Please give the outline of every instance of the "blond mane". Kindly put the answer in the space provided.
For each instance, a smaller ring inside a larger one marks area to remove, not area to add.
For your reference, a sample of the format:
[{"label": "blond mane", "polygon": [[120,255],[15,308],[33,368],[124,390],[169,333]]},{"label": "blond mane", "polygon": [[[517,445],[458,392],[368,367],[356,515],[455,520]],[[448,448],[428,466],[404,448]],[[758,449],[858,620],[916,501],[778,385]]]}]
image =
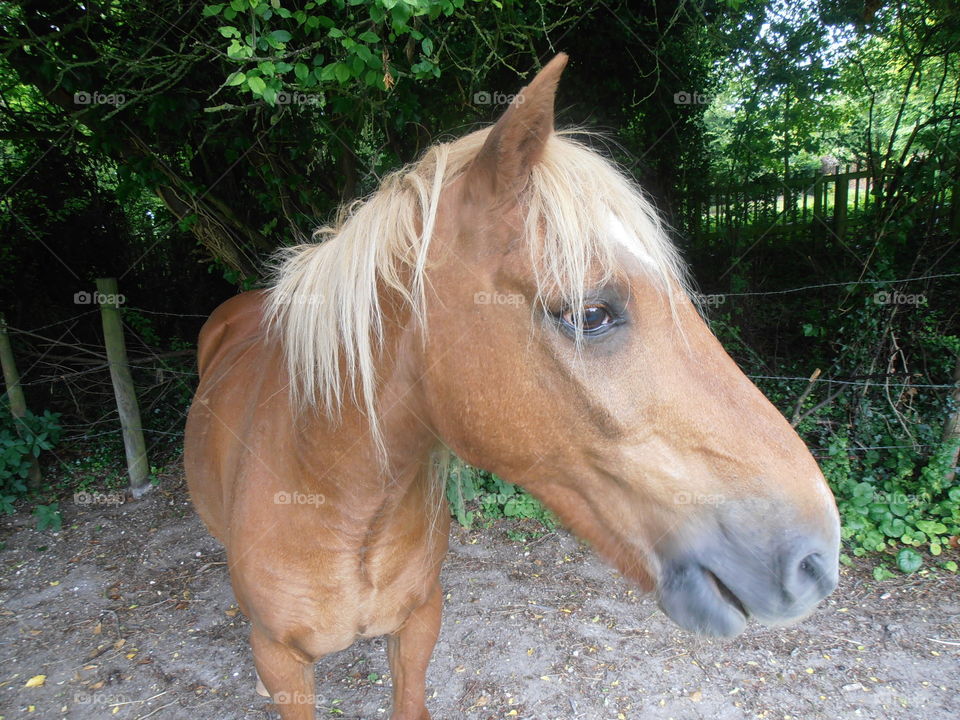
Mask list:
[{"label": "blond mane", "polygon": [[[384,329],[379,298],[380,285],[397,293],[425,329],[427,258],[433,234],[441,191],[465,171],[482,146],[489,128],[448,143],[434,145],[420,160],[386,176],[375,193],[342,209],[335,224],[317,229],[314,242],[280,251],[268,296],[266,318],[270,334],[276,334],[284,351],[292,399],[297,410],[319,408],[335,421],[345,401],[345,387],[349,387],[349,399],[366,414],[374,441],[382,448],[376,413],[376,359],[381,349]],[[666,290],[671,303],[675,293],[689,294],[686,269],[650,203],[632,180],[614,164],[567,133],[558,132],[547,141],[541,160],[536,164],[520,198],[526,211],[525,228],[538,289],[536,303],[549,297],[577,310],[583,307],[588,280],[610,276],[618,271],[617,246],[625,246],[643,261],[653,281]],[[618,238],[611,233],[612,217],[623,227]]]}]

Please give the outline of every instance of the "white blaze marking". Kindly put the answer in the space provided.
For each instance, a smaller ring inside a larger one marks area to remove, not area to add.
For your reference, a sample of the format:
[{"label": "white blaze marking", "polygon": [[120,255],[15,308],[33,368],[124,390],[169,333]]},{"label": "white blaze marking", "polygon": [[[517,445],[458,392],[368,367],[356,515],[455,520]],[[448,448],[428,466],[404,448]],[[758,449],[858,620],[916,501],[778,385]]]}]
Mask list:
[{"label": "white blaze marking", "polygon": [[627,250],[641,262],[651,269],[656,269],[656,264],[651,256],[641,244],[640,239],[627,230],[618,216],[614,213],[610,213],[608,223],[610,236]]}]

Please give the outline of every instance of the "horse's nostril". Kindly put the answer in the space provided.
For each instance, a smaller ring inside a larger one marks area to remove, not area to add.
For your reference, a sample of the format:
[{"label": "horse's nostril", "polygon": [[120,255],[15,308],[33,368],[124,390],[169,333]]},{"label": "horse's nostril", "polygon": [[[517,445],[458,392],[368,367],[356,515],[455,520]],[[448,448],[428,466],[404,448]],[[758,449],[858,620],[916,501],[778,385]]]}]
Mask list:
[{"label": "horse's nostril", "polygon": [[836,584],[836,573],[831,571],[828,562],[820,552],[813,552],[802,557],[798,563],[794,566],[795,570],[788,573],[784,589],[795,599],[814,594],[821,597],[832,591]]},{"label": "horse's nostril", "polygon": [[819,553],[813,553],[800,561],[800,572],[816,580],[823,574],[823,570]]}]

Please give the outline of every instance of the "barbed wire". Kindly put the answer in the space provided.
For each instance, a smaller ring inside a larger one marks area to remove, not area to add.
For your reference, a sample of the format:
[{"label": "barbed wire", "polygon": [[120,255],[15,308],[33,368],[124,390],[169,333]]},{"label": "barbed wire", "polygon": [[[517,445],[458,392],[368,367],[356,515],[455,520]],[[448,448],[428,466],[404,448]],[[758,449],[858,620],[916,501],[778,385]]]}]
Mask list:
[{"label": "barbed wire", "polygon": [[[847,380],[840,380],[828,378],[814,378],[798,376],[777,376],[769,375],[747,374],[750,379],[762,379],[813,382],[823,382],[843,385],[866,386],[885,386],[923,388],[946,389],[956,387],[958,383],[942,384],[917,383],[909,382],[900,382],[896,383],[884,381],[880,379],[874,381],[868,380],[859,381]],[[897,377],[894,375],[882,377]]]},{"label": "barbed wire", "polygon": [[[37,331],[79,318],[93,310],[69,319],[28,331],[8,326],[9,331],[62,346],[80,350],[86,355],[95,355],[100,362],[95,366],[50,373],[33,379],[20,382],[21,386],[27,387],[57,382],[63,382],[83,376],[100,374],[110,368],[104,353],[91,350],[95,345],[84,343],[69,343],[38,335]],[[956,387],[957,383],[890,382],[889,378],[897,375],[882,376],[863,380],[837,379],[826,377],[813,378],[802,376],[784,376],[746,373],[748,377],[755,380],[776,380],[780,381],[828,383],[863,387],[873,385],[935,389],[948,389]],[[174,376],[193,377],[197,375],[196,369],[183,370],[166,364],[148,364],[154,361],[164,359],[151,352],[148,346],[144,345],[148,352],[131,357],[129,362],[137,371],[167,374]],[[58,357],[51,361],[40,360],[39,364],[55,368],[64,368],[64,364],[71,362],[70,358]],[[941,277],[960,277],[960,272],[940,275],[909,278],[897,282],[906,282]],[[810,286],[775,292],[783,293],[819,287],[842,285],[833,283],[819,286]],[[72,359],[76,362],[92,362],[87,357]],[[176,351],[186,356],[193,351]],[[861,284],[876,281],[860,281]],[[200,317],[191,314],[184,317]],[[763,293],[740,293],[746,295]],[[174,313],[162,313],[170,316]]]},{"label": "barbed wire", "polygon": [[[99,312],[99,308],[92,308],[71,317],[28,330],[6,325],[10,334],[19,334],[32,340],[27,345],[69,348],[78,356],[44,358],[45,353],[36,352],[42,357],[33,365],[45,368],[44,374],[28,373],[34,376],[20,383],[24,387],[62,383],[72,395],[76,392],[105,398],[112,395],[109,378],[99,380],[89,376],[106,375],[109,368],[105,352],[96,344],[84,343],[72,336],[73,343],[39,334],[45,330],[70,323]],[[196,369],[185,370],[172,367],[141,338],[137,336],[135,344],[142,345],[144,352],[131,352],[130,365],[139,373],[156,373],[159,381],[139,388],[138,392],[153,394],[147,413],[162,404],[180,377],[197,377]],[[747,373],[749,379],[806,383],[824,383],[860,387],[893,387],[944,390],[956,388],[958,383],[941,384],[890,380],[902,375],[895,374],[857,379],[835,379],[827,377],[784,376]],[[749,291],[733,293],[719,293],[714,296],[736,297],[776,296],[820,289],[866,285],[892,285],[959,277],[960,273],[938,273],[891,280],[858,280],[807,285],[771,291]],[[111,410],[94,421],[63,425],[63,441],[75,443],[121,434],[121,428],[115,427],[97,432],[88,432],[99,426],[117,422],[117,411]],[[133,306],[123,306],[128,310],[156,316],[206,319],[209,315],[160,311]],[[938,446],[907,444],[846,448],[845,452],[866,452],[878,450],[908,449],[919,450]],[[184,433],[182,429],[167,431],[144,427],[142,432],[156,436],[182,438]],[[191,354],[191,350],[171,351],[171,356]],[[79,378],[85,379],[82,385],[75,384]],[[818,453],[817,458],[830,457]],[[88,431],[71,434],[82,429]]]},{"label": "barbed wire", "polygon": [[[896,279],[862,279],[839,282],[806,285],[778,290],[711,293],[696,293],[702,296],[744,297],[789,294],[811,290],[836,287],[844,287],[864,285],[891,285],[937,279],[960,277],[960,273],[941,273]],[[148,314],[171,317],[207,319],[210,314],[181,313],[153,310],[136,306],[125,305],[121,308]],[[9,331],[30,335],[35,334],[42,330],[72,321],[99,311],[91,309],[72,317],[29,330],[18,328],[8,325]]]},{"label": "barbed wire", "polygon": [[10,331],[26,333],[36,333],[42,330],[68,323],[88,315],[99,311],[96,309],[92,309],[83,312],[71,317],[51,323],[29,331],[21,330],[7,324],[7,329]]},{"label": "barbed wire", "polygon": [[90,440],[109,435],[115,435],[122,432],[120,427],[97,433],[79,435],[77,436],[64,436],[62,440],[64,442],[77,442]]},{"label": "barbed wire", "polygon": [[885,280],[881,279],[873,280],[856,280],[844,282],[835,282],[802,286],[780,290],[712,293],[698,293],[702,296],[733,297],[766,296],[788,294],[810,290],[835,287],[846,287],[854,285],[889,285],[927,280],[960,277],[960,273],[943,273],[906,278]]},{"label": "barbed wire", "polygon": [[209,314],[176,313],[152,310],[134,306],[124,305],[123,309],[131,310],[143,313],[154,315],[188,318],[208,318]]},{"label": "barbed wire", "polygon": [[[923,448],[937,448],[942,446],[935,444],[909,444],[905,445],[864,446],[852,447],[843,448],[843,453],[856,452],[863,452],[875,450],[900,449],[910,449],[917,450]],[[830,455],[814,454],[818,458],[830,457]],[[826,449],[822,447],[815,448],[821,450]]]}]

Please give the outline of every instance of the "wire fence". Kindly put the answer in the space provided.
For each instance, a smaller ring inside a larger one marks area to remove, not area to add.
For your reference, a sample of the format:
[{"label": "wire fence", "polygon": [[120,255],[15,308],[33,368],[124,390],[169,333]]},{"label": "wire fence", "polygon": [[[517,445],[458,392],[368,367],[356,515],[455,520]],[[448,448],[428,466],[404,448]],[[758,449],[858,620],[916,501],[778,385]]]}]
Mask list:
[{"label": "wire fence", "polygon": [[[77,325],[100,310],[93,308],[64,319],[27,330],[7,325],[7,331],[18,339],[18,354],[28,359],[20,384],[24,387],[46,386],[72,399],[77,421],[63,424],[63,442],[80,443],[121,434],[109,372],[109,362],[102,346],[81,340],[74,331]],[[137,392],[143,402],[144,432],[161,442],[166,438],[182,438],[186,408],[178,405],[174,423],[164,429],[150,426],[153,416],[170,403],[170,394],[180,391],[191,394],[197,374],[195,367],[178,362],[195,356],[195,349],[157,352],[125,322],[125,332],[128,337],[128,361],[138,378]],[[875,387],[953,390],[958,384],[920,382],[908,373],[888,373],[846,378],[747,373],[752,380],[859,387]],[[723,298],[775,296],[833,288],[845,288],[864,285],[887,286],[960,277],[960,273],[938,273],[895,279],[857,279],[844,282],[829,282],[768,291],[724,292]],[[123,310],[148,315],[189,319],[206,319],[207,315],[192,313],[177,313],[127,305]],[[877,450],[910,449],[918,450],[936,446],[909,444],[862,446],[852,447],[849,451],[862,452]],[[87,415],[86,408],[112,408],[94,418]],[[60,333],[48,333],[53,328],[66,328]]]},{"label": "wire fence", "polygon": [[[106,350],[101,343],[90,342],[89,338],[98,331],[100,309],[95,307],[70,317],[30,329],[6,325],[7,332],[14,338],[21,377],[19,385],[58,399],[58,409],[64,410],[61,426],[61,445],[77,444],[121,438],[122,432]],[[144,434],[156,438],[152,449],[165,440],[183,436],[184,398],[192,394],[197,373],[193,365],[194,350],[158,351],[142,338],[129,323],[125,323],[127,359],[136,379]],[[131,307],[127,309],[140,313],[190,318],[206,317],[198,314],[170,313]]]},{"label": "wire fence", "polygon": [[941,273],[898,279],[860,279],[843,282],[835,282],[801,286],[793,288],[767,291],[728,292],[716,294],[725,297],[754,297],[783,295],[812,290],[842,287],[843,288],[864,285],[882,286],[904,284],[913,282],[960,277],[960,273]]},{"label": "wire fence", "polygon": [[866,387],[877,385],[884,385],[892,387],[902,387],[944,389],[957,387],[957,383],[941,384],[936,384],[909,382],[890,382],[889,378],[902,377],[905,373],[891,373],[893,374],[874,375],[867,379],[853,380],[855,379],[815,378],[796,376],[786,376],[747,374],[751,379],[794,381],[809,383],[825,383]]}]

